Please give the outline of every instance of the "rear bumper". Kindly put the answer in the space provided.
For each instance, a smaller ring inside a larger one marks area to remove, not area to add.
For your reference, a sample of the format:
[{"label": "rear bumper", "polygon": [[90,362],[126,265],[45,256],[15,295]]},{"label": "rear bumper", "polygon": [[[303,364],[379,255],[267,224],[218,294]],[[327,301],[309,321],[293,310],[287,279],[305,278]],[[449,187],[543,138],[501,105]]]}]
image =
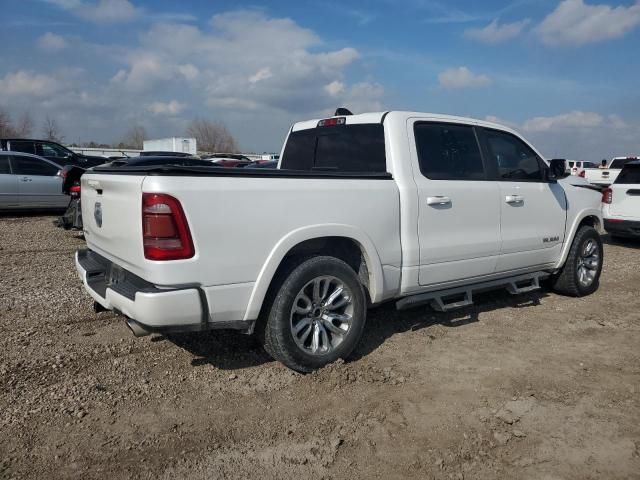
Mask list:
[{"label": "rear bumper", "polygon": [[98,254],[88,249],[76,251],[75,260],[77,272],[87,291],[95,301],[104,308],[126,316],[148,332],[164,332],[197,331],[216,329],[231,329],[251,331],[253,322],[243,321],[222,321],[212,322],[207,297],[203,289],[196,285],[184,285],[167,288],[160,288],[124,269]]},{"label": "rear bumper", "polygon": [[604,218],[604,228],[608,233],[621,236],[630,237],[640,237],[640,221],[622,220],[615,220]]}]

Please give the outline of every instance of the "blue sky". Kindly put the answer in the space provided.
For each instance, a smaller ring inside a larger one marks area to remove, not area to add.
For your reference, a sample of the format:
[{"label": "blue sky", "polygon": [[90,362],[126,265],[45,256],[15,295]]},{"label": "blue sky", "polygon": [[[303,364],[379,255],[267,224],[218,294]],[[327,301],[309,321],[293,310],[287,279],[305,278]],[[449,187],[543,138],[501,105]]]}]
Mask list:
[{"label": "blue sky", "polygon": [[236,1],[62,0],[2,0],[3,24],[0,35],[0,106],[18,119],[26,110],[36,119],[35,135],[43,118],[49,114],[61,125],[66,142],[85,141],[117,142],[132,125],[142,125],[152,137],[182,135],[189,120],[197,116],[225,122],[245,151],[277,151],[291,122],[326,115],[342,104],[356,112],[397,109],[445,113],[492,119],[513,126],[534,142],[545,155],[597,160],[615,155],[640,154],[640,1],[588,0],[522,0],[506,1],[384,0],[356,1],[322,0],[274,1],[262,3]]}]

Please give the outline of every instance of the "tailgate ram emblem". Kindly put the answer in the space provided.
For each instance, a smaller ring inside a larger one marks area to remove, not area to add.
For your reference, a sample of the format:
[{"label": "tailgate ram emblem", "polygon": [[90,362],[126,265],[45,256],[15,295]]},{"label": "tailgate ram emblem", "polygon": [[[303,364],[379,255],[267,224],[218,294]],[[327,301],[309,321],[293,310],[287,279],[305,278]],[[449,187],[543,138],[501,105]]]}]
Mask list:
[{"label": "tailgate ram emblem", "polygon": [[94,206],[94,217],[96,224],[100,229],[102,225],[102,211],[101,204],[100,202],[96,202]]}]

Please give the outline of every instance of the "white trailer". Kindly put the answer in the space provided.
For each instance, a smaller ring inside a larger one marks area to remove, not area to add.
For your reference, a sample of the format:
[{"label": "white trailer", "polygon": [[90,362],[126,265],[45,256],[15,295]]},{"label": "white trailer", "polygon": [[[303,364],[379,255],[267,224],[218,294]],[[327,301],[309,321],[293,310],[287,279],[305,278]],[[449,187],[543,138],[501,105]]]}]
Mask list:
[{"label": "white trailer", "polygon": [[188,153],[194,155],[197,153],[197,146],[195,138],[172,137],[168,138],[145,140],[143,143],[143,151],[160,151],[179,152]]}]

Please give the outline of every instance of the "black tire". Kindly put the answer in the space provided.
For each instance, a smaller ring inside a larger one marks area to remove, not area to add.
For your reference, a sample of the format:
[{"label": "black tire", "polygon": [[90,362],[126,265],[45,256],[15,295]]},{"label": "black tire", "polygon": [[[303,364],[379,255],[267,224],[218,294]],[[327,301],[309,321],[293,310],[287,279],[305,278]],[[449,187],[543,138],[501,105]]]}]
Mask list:
[{"label": "black tire", "polygon": [[[347,358],[355,348],[360,340],[365,326],[367,309],[365,292],[358,276],[348,264],[338,258],[327,256],[317,256],[305,260],[290,270],[273,296],[273,300],[264,310],[265,317],[264,334],[264,347],[268,354],[288,367],[299,372],[307,373],[322,367],[340,358]],[[303,350],[295,341],[291,326],[292,311],[295,298],[314,278],[330,276],[340,280],[350,290],[352,306],[351,323],[340,344],[325,354],[313,355]]]},{"label": "black tire", "polygon": [[[600,235],[595,228],[588,226],[581,226],[575,236],[566,261],[561,270],[551,278],[551,284],[554,291],[567,296],[580,297],[592,294],[599,288],[599,280],[603,264],[603,245]],[[586,286],[579,281],[578,270],[578,265],[581,259],[581,254],[586,244],[591,240],[596,242],[599,254],[599,262],[595,273],[595,277],[591,284]]]}]

